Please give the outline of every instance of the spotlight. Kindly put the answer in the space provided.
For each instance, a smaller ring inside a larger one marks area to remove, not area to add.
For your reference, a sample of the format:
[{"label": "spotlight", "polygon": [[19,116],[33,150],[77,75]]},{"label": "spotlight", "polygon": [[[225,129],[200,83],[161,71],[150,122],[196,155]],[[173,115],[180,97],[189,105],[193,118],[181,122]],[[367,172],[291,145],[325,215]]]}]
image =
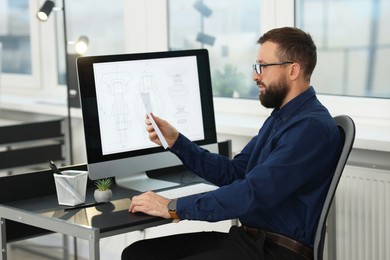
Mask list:
[{"label": "spotlight", "polygon": [[212,14],[212,10],[207,6],[204,4],[202,0],[200,0],[196,2],[195,3],[193,7],[203,15],[201,16],[208,17]]},{"label": "spotlight", "polygon": [[213,46],[215,41],[215,37],[213,36],[202,33],[198,33],[197,36],[196,40],[201,43],[203,44],[207,44],[211,46]]},{"label": "spotlight", "polygon": [[37,18],[41,21],[45,21],[47,20],[55,5],[56,4],[52,1],[51,0],[47,0],[40,9],[37,14]]},{"label": "spotlight", "polygon": [[88,37],[83,35],[82,37],[81,35],[75,44],[75,49],[78,54],[84,54],[88,49],[89,41]]}]

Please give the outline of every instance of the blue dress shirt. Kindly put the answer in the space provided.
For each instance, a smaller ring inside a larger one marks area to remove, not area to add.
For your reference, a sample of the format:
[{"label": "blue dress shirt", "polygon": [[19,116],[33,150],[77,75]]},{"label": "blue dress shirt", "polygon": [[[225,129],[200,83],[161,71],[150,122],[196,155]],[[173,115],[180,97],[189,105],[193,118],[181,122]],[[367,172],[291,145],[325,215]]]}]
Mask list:
[{"label": "blue dress shirt", "polygon": [[318,100],[314,88],[310,88],[292,100],[280,109],[276,108],[266,120],[256,136],[243,148],[242,152],[231,160],[220,155],[211,153],[201,148],[180,134],[178,140],[171,149],[190,170],[207,180],[221,187],[212,192],[180,198],[177,203],[177,213],[183,219],[211,221],[217,221],[238,218],[243,225],[272,231],[295,239],[309,246],[313,246],[316,226],[328,188],[342,148],[342,140],[337,127],[328,111]]}]

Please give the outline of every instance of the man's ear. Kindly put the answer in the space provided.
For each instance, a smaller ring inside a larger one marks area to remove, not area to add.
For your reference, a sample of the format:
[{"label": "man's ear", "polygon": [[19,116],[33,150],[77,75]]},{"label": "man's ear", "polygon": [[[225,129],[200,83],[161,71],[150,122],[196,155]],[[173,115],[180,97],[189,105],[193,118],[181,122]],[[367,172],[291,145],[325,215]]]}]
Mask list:
[{"label": "man's ear", "polygon": [[296,80],[303,72],[302,67],[297,63],[293,63],[290,70],[290,75],[289,75],[291,80]]}]

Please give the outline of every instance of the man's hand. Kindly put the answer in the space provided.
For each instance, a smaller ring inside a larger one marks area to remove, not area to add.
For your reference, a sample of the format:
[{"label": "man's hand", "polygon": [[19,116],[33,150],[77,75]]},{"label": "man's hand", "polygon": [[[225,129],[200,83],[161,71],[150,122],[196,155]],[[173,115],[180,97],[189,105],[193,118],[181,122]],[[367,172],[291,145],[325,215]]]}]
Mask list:
[{"label": "man's hand", "polygon": [[159,195],[151,191],[133,197],[129,208],[129,212],[135,213],[138,212],[142,212],[149,215],[154,216],[162,217],[168,219],[170,218],[170,215],[168,211],[168,204],[170,200]]},{"label": "man's hand", "polygon": [[[167,142],[169,147],[172,147],[175,143],[179,135],[179,133],[176,128],[175,128],[170,124],[166,121],[152,114],[151,114],[153,117],[155,122],[159,128],[162,134],[165,138]],[[145,120],[146,128],[147,132],[149,133],[149,139],[153,142],[159,145],[163,145],[162,144],[158,137],[156,132],[155,131],[149,118],[147,116]]]}]

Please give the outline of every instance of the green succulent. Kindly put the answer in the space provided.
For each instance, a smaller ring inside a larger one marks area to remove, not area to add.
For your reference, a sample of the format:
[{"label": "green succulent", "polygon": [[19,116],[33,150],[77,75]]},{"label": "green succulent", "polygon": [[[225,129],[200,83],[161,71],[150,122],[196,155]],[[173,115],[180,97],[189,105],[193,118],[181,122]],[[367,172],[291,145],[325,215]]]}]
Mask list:
[{"label": "green succulent", "polygon": [[107,179],[102,179],[95,181],[95,186],[96,186],[98,190],[102,191],[106,191],[106,190],[110,189],[111,185],[112,187],[113,182],[111,178],[105,178]]}]

